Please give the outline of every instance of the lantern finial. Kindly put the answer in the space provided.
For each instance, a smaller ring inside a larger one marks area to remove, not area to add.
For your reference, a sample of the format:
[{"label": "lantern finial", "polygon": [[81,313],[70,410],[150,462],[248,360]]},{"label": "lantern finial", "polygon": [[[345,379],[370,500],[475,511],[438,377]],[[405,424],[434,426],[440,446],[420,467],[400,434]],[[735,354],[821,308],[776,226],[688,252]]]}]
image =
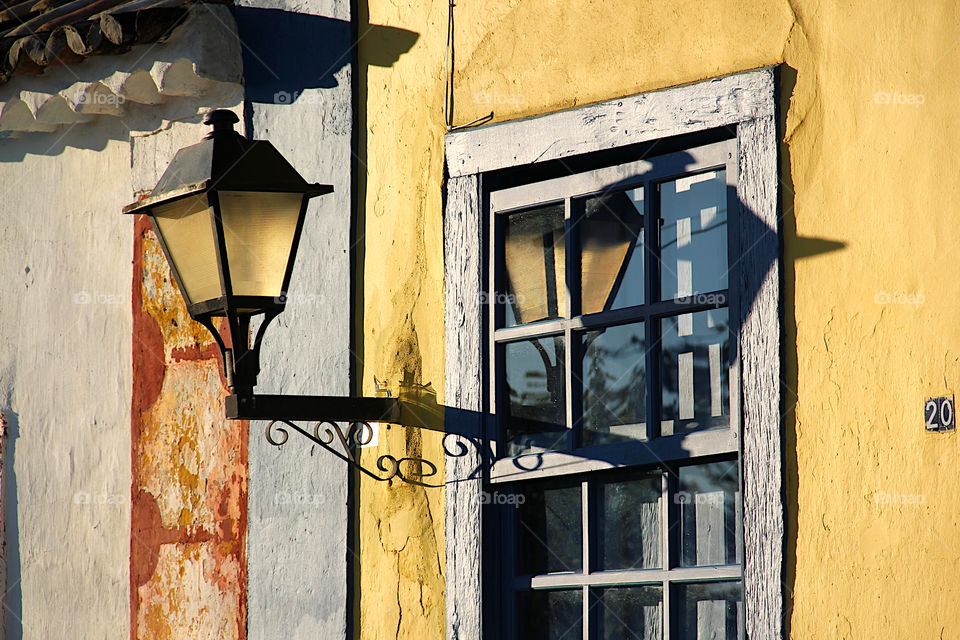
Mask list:
[{"label": "lantern finial", "polygon": [[207,125],[212,125],[213,129],[205,138],[212,138],[222,134],[227,134],[234,133],[233,124],[239,122],[238,116],[230,110],[224,109],[216,109],[209,112],[206,116],[203,123]]}]

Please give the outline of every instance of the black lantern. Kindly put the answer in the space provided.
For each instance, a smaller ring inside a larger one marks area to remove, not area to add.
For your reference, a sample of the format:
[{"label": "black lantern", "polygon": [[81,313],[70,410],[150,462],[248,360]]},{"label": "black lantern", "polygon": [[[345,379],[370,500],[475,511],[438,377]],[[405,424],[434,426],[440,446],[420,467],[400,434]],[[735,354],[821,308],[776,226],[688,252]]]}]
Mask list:
[{"label": "black lantern", "polygon": [[[147,213],[191,316],[210,330],[222,352],[227,380],[233,394],[243,397],[252,396],[259,368],[259,348],[265,328],[283,310],[309,198],[332,192],[332,186],[308,183],[268,141],[249,140],[232,129],[238,118],[231,110],[213,110],[203,122],[214,128],[200,143],[179,150],[149,197],[123,208],[127,214]],[[261,313],[264,317],[255,340],[250,344],[250,319]],[[229,345],[225,343],[214,323],[216,318],[227,319]]]},{"label": "black lantern", "polygon": [[[264,332],[270,321],[283,311],[309,198],[333,192],[332,186],[307,182],[269,142],[246,139],[232,129],[239,118],[229,110],[213,110],[203,122],[214,128],[201,142],[178,151],[149,197],[124,207],[124,213],[148,215],[192,318],[210,330],[220,349],[231,395],[225,399],[226,417],[232,419],[351,421],[356,422],[382,421],[440,430],[441,412],[433,396],[407,399],[253,394],[259,369],[259,352]],[[250,321],[256,315],[264,316],[256,336],[251,342]],[[214,323],[217,318],[226,318],[227,334],[224,340]]]}]

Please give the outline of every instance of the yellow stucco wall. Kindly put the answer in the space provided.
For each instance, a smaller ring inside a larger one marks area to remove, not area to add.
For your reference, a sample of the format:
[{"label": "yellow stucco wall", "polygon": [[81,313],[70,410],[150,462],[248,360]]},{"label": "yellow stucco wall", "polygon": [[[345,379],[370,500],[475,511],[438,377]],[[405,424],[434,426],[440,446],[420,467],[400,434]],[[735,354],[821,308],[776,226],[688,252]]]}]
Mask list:
[{"label": "yellow stucco wall", "polygon": [[[369,23],[414,31],[419,37],[388,29],[368,30],[366,12],[360,8],[360,33],[372,37],[360,39],[358,85],[366,107],[360,115],[360,187],[363,200],[358,249],[362,262],[359,281],[363,282],[358,372],[365,395],[376,394],[374,377],[398,395],[401,381],[443,389],[443,268],[441,179],[443,167],[443,50],[446,10],[436,3],[403,2],[396,5],[376,2],[370,6]],[[413,639],[441,638],[444,621],[443,580],[444,536],[443,525],[444,499],[443,488],[426,488],[393,480],[383,483],[360,476],[354,513],[358,515],[359,561],[355,563],[359,598],[354,607],[358,636],[365,639]],[[423,458],[438,463],[440,482],[443,476],[441,439],[433,432],[395,427],[379,432],[379,447],[362,450],[361,463],[375,470],[377,455]],[[381,61],[395,58],[416,37],[416,44],[390,68]],[[406,463],[401,472],[414,471]]]},{"label": "yellow stucco wall", "polygon": [[[454,123],[466,123],[494,110],[498,122],[762,66],[785,63],[783,165],[785,270],[788,535],[787,589],[793,598],[789,622],[792,638],[960,637],[960,611],[953,602],[960,594],[960,489],[957,435],[924,433],[922,417],[923,398],[954,391],[960,379],[960,323],[955,319],[960,236],[953,212],[960,204],[960,189],[952,178],[960,164],[960,126],[955,115],[960,86],[960,5],[950,0],[916,2],[705,1],[470,0],[456,4]],[[361,18],[420,33],[417,43],[389,68],[363,66],[390,43],[361,40],[362,151],[368,169],[363,194],[362,374],[366,392],[372,392],[373,375],[396,382],[406,373],[443,391],[442,151],[446,3],[373,0]],[[362,483],[360,494],[360,638],[442,638],[442,492]],[[378,452],[422,451],[439,460],[436,441],[393,429]],[[825,245],[818,239],[844,243],[841,249],[810,256]]]}]

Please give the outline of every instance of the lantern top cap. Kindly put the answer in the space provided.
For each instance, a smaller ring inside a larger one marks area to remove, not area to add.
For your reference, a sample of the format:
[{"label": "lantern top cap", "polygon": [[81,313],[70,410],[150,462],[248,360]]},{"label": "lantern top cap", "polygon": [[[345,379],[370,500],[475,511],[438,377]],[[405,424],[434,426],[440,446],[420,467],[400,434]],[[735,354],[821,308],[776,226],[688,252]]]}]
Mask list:
[{"label": "lantern top cap", "polygon": [[209,111],[203,122],[203,124],[212,126],[212,130],[206,137],[211,138],[222,133],[234,133],[233,124],[239,122],[239,118],[234,112],[224,109],[217,109]]},{"label": "lantern top cap", "polygon": [[123,212],[128,214],[145,213],[153,207],[186,197],[204,194],[209,191],[275,192],[300,193],[308,198],[333,192],[333,186],[307,182],[270,142],[249,139],[234,130],[232,126],[240,120],[234,112],[224,109],[215,109],[206,114],[203,123],[212,126],[212,131],[196,144],[182,148],[178,151],[149,196],[124,207]]}]

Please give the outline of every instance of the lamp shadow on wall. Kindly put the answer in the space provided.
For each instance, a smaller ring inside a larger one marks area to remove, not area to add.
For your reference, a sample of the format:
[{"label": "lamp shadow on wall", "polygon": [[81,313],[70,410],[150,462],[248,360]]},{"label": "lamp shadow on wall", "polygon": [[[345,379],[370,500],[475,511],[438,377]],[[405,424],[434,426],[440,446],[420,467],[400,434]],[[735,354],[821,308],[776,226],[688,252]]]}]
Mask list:
[{"label": "lamp shadow on wall", "polygon": [[[264,104],[293,104],[306,98],[302,93],[307,89],[338,87],[337,74],[354,60],[352,24],[346,20],[265,8],[233,7],[241,41],[247,101]],[[362,26],[359,36],[372,55],[366,56],[368,65],[390,67],[416,43],[419,33],[394,27],[367,24]],[[362,71],[359,78],[366,77]]]},{"label": "lamp shadow on wall", "polygon": [[[356,302],[363,299],[362,278],[354,277],[364,258],[365,245],[362,232],[365,222],[367,147],[366,85],[369,67],[391,67],[414,46],[420,36],[417,32],[390,26],[370,24],[366,1],[351,2],[351,12],[355,17],[354,23],[339,19],[264,8],[233,7],[241,41],[246,95],[244,121],[246,132],[254,131],[251,104],[292,105],[312,98],[305,90],[338,87],[337,74],[345,67],[352,65],[353,164],[351,168],[352,192],[352,226],[351,230],[353,287],[351,307],[354,311],[353,327],[362,327],[362,310]],[[355,380],[363,357],[362,335],[356,331],[351,343],[352,353],[351,378]],[[365,53],[362,57],[357,54],[361,42]]]},{"label": "lamp shadow on wall", "polygon": [[[791,171],[790,150],[784,139],[783,124],[796,81],[796,71],[784,65],[780,70],[779,123],[778,135],[779,153],[779,229],[774,229],[738,197],[735,188],[730,187],[728,202],[737,207],[744,218],[740,225],[755,245],[739,247],[741,256],[762,244],[768,250],[751,258],[754,264],[750,267],[767,274],[779,264],[782,303],[781,398],[782,457],[784,466],[783,493],[785,503],[784,578],[783,590],[785,623],[788,633],[792,615],[795,580],[799,483],[795,407],[797,403],[798,373],[796,301],[796,261],[816,258],[845,249],[847,243],[827,238],[798,236],[794,205],[794,188]],[[736,291],[739,318],[746,318],[757,303],[764,277],[751,278],[755,288]],[[630,463],[616,444],[591,450],[589,459],[609,462],[613,465]],[[513,459],[518,472],[538,469],[542,464],[542,454],[530,454]],[[447,409],[448,433],[457,420],[472,420],[463,412]],[[731,341],[730,362],[738,358],[736,341]],[[671,455],[683,457],[688,454],[679,443]],[[623,188],[627,183],[606,185],[605,190]],[[480,422],[484,417],[476,417],[473,422]]]},{"label": "lamp shadow on wall", "polygon": [[[732,297],[717,302],[717,308],[729,308],[733,328],[739,326],[753,313],[761,295],[761,288],[771,271],[780,269],[779,278],[788,284],[781,293],[784,307],[783,331],[787,336],[781,355],[785,361],[781,379],[782,419],[788,428],[796,398],[796,350],[793,278],[796,261],[841,250],[847,245],[831,239],[797,236],[793,213],[793,191],[788,159],[781,178],[782,183],[777,229],[760,217],[741,198],[735,186],[727,186],[726,205],[736,213],[738,231],[731,237],[739,245],[732,247],[727,277]],[[635,187],[642,175],[678,175],[698,170],[695,156],[682,151],[674,151],[665,156],[649,158],[649,165],[639,173],[602,186],[597,191],[606,202],[604,209],[625,226],[631,226],[626,218],[633,210],[629,204],[625,209],[614,205],[621,202],[615,196]],[[445,431],[473,439],[479,447],[482,440],[482,423],[490,417],[446,406]],[[590,448],[589,458],[618,465],[630,462],[618,445]],[[603,304],[604,310],[609,310],[623,281],[630,254],[627,252]],[[513,463],[518,470],[531,471],[542,467],[542,454],[532,453],[514,458]],[[667,372],[669,365],[661,356],[660,377],[660,387],[677,392],[679,382]],[[566,426],[525,420],[532,433],[563,432]],[[608,405],[627,406],[630,395],[637,391],[634,387],[624,387],[620,396],[614,397],[608,392]],[[734,363],[740,359],[738,340],[732,338],[725,349],[727,362]],[[687,457],[691,453],[672,440],[664,443],[671,457]],[[788,475],[796,461],[791,440],[786,440],[784,456]],[[547,379],[549,388],[549,375],[540,370],[538,361],[526,376]],[[737,284],[745,279],[738,275],[745,268],[751,273],[749,289]],[[575,174],[582,169],[565,161],[562,165],[563,173]],[[543,371],[550,372],[550,364],[542,349]],[[634,151],[642,157],[654,151],[652,147]],[[676,276],[670,265],[663,264],[664,272]],[[726,136],[719,134],[721,139],[737,134],[732,127]],[[705,369],[698,377],[708,378],[709,374]],[[585,380],[575,380],[573,384],[585,384]],[[553,175],[550,169],[544,169],[543,173]],[[788,499],[796,501],[795,491]],[[680,149],[688,145],[678,141]]]}]

